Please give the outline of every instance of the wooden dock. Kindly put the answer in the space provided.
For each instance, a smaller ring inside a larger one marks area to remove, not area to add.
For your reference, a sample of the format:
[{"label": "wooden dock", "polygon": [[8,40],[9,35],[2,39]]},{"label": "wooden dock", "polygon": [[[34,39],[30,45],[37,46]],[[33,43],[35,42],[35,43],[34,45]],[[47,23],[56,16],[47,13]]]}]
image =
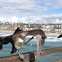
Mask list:
[{"label": "wooden dock", "polygon": [[[18,55],[14,55],[5,57],[1,57],[0,60],[0,62],[26,62],[26,61],[30,62],[34,62],[35,60],[36,51],[32,52],[23,53],[24,55],[24,61],[20,61],[19,56]],[[61,53],[62,53],[62,47],[56,47],[58,48],[54,48],[42,50],[41,51],[40,57],[43,57],[56,54]]]}]

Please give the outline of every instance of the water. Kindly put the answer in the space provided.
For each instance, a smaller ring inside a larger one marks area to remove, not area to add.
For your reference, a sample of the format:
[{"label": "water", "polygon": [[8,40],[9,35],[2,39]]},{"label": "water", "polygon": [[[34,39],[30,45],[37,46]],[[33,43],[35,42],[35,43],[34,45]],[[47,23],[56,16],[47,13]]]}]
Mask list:
[{"label": "water", "polygon": [[[47,39],[46,37],[45,43],[42,49],[48,49],[56,47],[58,47],[62,46],[62,38],[59,39],[55,36],[47,36]],[[28,44],[24,45],[24,46],[20,51],[20,53],[24,53],[28,52],[35,51],[37,50],[36,39],[36,37],[34,37],[34,39]],[[10,43],[8,44],[3,46],[3,48],[0,52],[0,57],[8,56],[12,55],[17,54],[17,52],[13,54],[10,54],[10,53],[12,49],[12,45]],[[38,62],[50,62],[57,59],[62,58],[62,53],[58,53],[60,54],[50,55],[52,56],[46,56],[42,58],[39,58]],[[0,36],[0,37],[3,36],[7,36],[13,33],[8,33],[6,32],[2,33],[1,31]],[[30,38],[33,36],[27,36],[26,39],[26,41]]]}]

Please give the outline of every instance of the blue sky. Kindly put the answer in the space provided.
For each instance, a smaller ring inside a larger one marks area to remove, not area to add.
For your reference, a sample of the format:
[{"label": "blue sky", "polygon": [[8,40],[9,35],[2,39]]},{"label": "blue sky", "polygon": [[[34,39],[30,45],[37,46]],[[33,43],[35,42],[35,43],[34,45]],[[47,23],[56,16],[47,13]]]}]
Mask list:
[{"label": "blue sky", "polygon": [[20,22],[25,23],[37,23],[40,24],[38,23],[43,24],[47,23],[45,24],[52,23],[62,23],[62,0],[0,0],[0,21],[4,23],[4,22],[8,22],[12,23],[10,22],[15,23],[19,22],[18,23]]},{"label": "blue sky", "polygon": [[60,9],[49,9],[43,14],[61,14],[62,12],[62,8],[58,8]]}]

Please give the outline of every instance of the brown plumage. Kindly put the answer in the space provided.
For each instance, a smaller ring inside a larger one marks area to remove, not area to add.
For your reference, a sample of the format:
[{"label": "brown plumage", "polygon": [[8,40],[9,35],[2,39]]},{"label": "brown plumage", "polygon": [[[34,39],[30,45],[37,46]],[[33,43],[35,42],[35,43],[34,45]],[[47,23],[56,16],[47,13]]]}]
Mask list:
[{"label": "brown plumage", "polygon": [[[13,39],[13,42],[14,42],[14,47],[17,49],[17,52],[18,52],[19,56],[21,55],[19,53],[18,51],[21,49],[25,43],[25,37],[29,35],[33,35],[33,36],[36,36],[37,39],[37,56],[35,58],[38,58],[40,54],[41,46],[43,46],[45,41],[46,36],[45,33],[41,30],[40,29],[36,29],[36,30],[30,30],[30,31],[22,31],[22,32],[18,32],[13,35],[11,38]],[[21,58],[21,57],[20,57]],[[23,59],[23,58],[22,59]]]},{"label": "brown plumage", "polygon": [[[40,48],[41,44],[43,47],[45,40],[46,36],[44,32],[42,30],[38,29],[34,30],[26,31],[19,31],[11,35],[4,38],[3,41],[7,41],[8,44],[10,42],[12,45],[12,49],[11,53],[13,53],[17,51],[21,59],[23,59],[23,56],[22,55],[20,56],[19,50],[24,46],[25,42],[25,37],[29,35],[31,35],[36,36],[37,40],[37,54],[36,58],[38,58],[40,54],[40,52],[41,46]],[[32,41],[31,40],[30,38],[28,42]],[[33,39],[33,38],[32,37],[32,39]]]}]

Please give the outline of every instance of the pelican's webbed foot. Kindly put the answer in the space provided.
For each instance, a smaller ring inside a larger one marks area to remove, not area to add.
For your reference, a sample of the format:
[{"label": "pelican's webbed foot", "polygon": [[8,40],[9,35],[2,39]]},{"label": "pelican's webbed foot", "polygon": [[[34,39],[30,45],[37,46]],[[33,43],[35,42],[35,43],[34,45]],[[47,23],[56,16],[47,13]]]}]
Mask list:
[{"label": "pelican's webbed foot", "polygon": [[18,49],[17,52],[19,55],[20,60],[23,61],[24,59],[24,55],[19,53]]}]

